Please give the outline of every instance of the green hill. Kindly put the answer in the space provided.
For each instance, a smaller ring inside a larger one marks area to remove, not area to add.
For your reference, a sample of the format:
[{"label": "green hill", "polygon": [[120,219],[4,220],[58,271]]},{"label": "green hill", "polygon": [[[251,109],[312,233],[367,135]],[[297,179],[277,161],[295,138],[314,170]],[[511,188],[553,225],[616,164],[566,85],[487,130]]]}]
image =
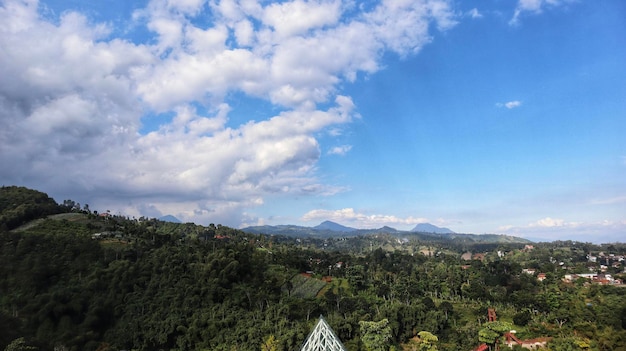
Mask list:
[{"label": "green hill", "polygon": [[23,187],[13,186],[2,186],[0,189],[0,230],[10,230],[18,227],[34,219],[44,217],[48,215],[62,212],[61,207],[51,198],[45,193]]}]

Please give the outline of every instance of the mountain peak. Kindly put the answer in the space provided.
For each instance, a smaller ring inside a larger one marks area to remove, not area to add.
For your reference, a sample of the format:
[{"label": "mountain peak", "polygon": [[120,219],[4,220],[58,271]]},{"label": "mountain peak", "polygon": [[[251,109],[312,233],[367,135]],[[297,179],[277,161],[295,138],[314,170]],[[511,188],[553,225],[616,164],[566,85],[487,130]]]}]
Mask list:
[{"label": "mountain peak", "polygon": [[178,223],[182,223],[179,219],[172,215],[166,215],[159,218],[158,219],[165,222]]},{"label": "mountain peak", "polygon": [[455,232],[447,228],[440,227],[433,225],[429,223],[419,223],[410,231],[413,232],[433,233],[442,234],[455,234]]},{"label": "mountain peak", "polygon": [[320,230],[328,230],[342,232],[348,232],[355,231],[356,229],[344,226],[334,222],[330,221],[327,220],[314,227],[313,228],[313,229]]}]

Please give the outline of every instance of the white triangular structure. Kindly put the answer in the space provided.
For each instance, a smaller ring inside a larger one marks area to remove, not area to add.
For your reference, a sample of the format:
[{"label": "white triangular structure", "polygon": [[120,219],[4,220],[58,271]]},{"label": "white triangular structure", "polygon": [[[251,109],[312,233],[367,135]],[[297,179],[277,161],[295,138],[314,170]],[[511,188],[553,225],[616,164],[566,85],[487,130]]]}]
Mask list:
[{"label": "white triangular structure", "polygon": [[311,333],[310,333],[300,351],[347,351],[332,329],[321,315],[319,320]]}]

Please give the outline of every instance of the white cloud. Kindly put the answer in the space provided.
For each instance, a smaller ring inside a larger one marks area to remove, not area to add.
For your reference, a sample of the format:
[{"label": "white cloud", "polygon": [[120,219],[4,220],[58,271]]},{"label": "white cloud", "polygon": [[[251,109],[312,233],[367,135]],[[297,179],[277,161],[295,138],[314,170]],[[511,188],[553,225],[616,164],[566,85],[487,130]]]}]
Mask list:
[{"label": "white cloud", "polygon": [[[130,214],[172,213],[184,219],[237,225],[247,208],[259,206],[270,193],[334,195],[344,187],[319,182],[315,169],[321,153],[318,135],[331,135],[358,116],[351,98],[340,93],[341,82],[356,80],[359,72],[372,73],[379,70],[385,49],[404,56],[416,52],[432,39],[428,28],[435,24],[441,31],[453,27],[456,21],[448,0],[427,0],[404,2],[380,2],[367,13],[341,1],[298,0],[267,4],[254,1],[154,0],[133,14],[134,26],[145,26],[154,37],[132,41],[111,37],[115,31],[106,24],[92,23],[80,13],[67,11],[58,19],[40,16],[38,1],[4,0],[0,6],[0,76],[6,84],[0,85],[0,120],[5,127],[0,130],[0,164],[13,166],[1,168],[0,178],[4,182],[31,186],[58,196],[74,199]],[[269,101],[277,112],[237,126],[228,125],[233,106],[228,97],[233,93]],[[174,117],[147,135],[139,133],[143,123],[159,112]],[[332,152],[348,152],[348,145]]]},{"label": "white cloud", "polygon": [[350,145],[340,145],[342,146],[337,146],[330,149],[328,152],[329,155],[340,155],[342,156],[347,154],[352,148],[352,146]]},{"label": "white cloud", "polygon": [[358,228],[378,228],[384,226],[413,226],[419,223],[425,223],[429,221],[425,218],[407,217],[403,218],[392,215],[374,214],[366,214],[357,212],[352,208],[343,208],[345,209],[333,210],[326,210],[320,209],[312,210],[303,215],[301,219],[306,222],[328,220],[337,222],[346,225]]},{"label": "white cloud", "polygon": [[513,101],[509,101],[504,103],[497,103],[496,106],[499,107],[504,107],[508,109],[513,109],[521,106],[523,102],[516,100]]},{"label": "white cloud", "polygon": [[262,18],[263,22],[273,28],[276,35],[280,38],[304,34],[311,30],[336,24],[341,16],[341,2],[336,0],[334,1],[321,1],[311,0],[309,1],[295,0],[288,2],[271,4],[264,8],[264,13]]},{"label": "white cloud", "polygon": [[484,16],[477,10],[479,9],[474,8],[470,10],[467,13],[468,16],[474,19],[481,18]]},{"label": "white cloud", "polygon": [[157,65],[145,69],[133,76],[137,81],[137,91],[146,103],[158,111],[167,111],[179,104],[189,101],[205,101],[209,100],[222,101],[226,93],[231,90],[242,90],[253,95],[266,89],[262,77],[266,76],[268,69],[267,62],[260,58],[255,56],[251,51],[243,49],[228,49],[211,56],[204,56],[200,54],[181,54],[174,58],[165,59]]},{"label": "white cloud", "polygon": [[[155,48],[158,53],[172,52],[162,61],[137,71],[138,89],[145,101],[158,110],[166,110],[189,99],[202,100],[221,100],[228,91],[239,90],[251,95],[270,99],[275,104],[287,107],[310,106],[324,102],[335,94],[336,85],[343,79],[354,80],[358,71],[371,72],[378,71],[381,51],[388,48],[402,55],[417,51],[431,40],[428,30],[432,21],[442,29],[448,29],[456,23],[447,1],[435,0],[412,2],[405,4],[383,2],[373,10],[348,19],[342,18],[344,7],[339,1],[295,1],[271,4],[264,8],[225,1],[216,4],[212,7],[224,16],[225,22],[215,23],[215,27],[203,30],[192,25],[189,20],[159,1],[152,2],[138,17],[147,18],[149,28],[157,33],[158,43]],[[240,47],[226,46],[228,31],[232,31]],[[252,21],[261,26],[255,32]]]},{"label": "white cloud", "polygon": [[254,36],[255,35],[254,30],[252,23],[248,20],[243,20],[235,23],[234,30],[235,36],[239,45],[244,46],[249,46],[253,44]]},{"label": "white cloud", "polygon": [[372,38],[378,38],[385,46],[401,55],[417,52],[432,39],[428,34],[428,18],[433,18],[441,30],[449,29],[457,23],[447,1],[384,1],[373,11],[364,15]]},{"label": "white cloud", "polygon": [[515,25],[519,24],[519,19],[522,14],[526,12],[537,14],[542,12],[544,8],[549,7],[555,7],[574,1],[572,0],[518,0],[518,2],[514,14],[512,18],[509,22],[510,25]]},{"label": "white cloud", "polygon": [[519,101],[509,101],[511,102],[506,102],[504,105],[506,108],[511,109],[519,107],[522,103]]},{"label": "white cloud", "polygon": [[528,226],[532,228],[535,227],[545,227],[549,228],[553,227],[574,226],[578,225],[575,223],[567,223],[562,219],[554,219],[550,217],[546,217],[528,225]]}]

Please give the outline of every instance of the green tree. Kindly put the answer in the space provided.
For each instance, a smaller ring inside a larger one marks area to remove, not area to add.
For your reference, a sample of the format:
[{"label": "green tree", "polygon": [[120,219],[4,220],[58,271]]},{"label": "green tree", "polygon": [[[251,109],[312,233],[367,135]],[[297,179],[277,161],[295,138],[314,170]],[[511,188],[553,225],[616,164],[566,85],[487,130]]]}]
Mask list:
[{"label": "green tree", "polygon": [[513,316],[513,321],[516,325],[521,326],[526,326],[532,319],[532,313],[528,310],[527,309],[517,313]]},{"label": "green tree", "polygon": [[361,335],[361,339],[367,351],[385,351],[389,349],[389,344],[392,337],[391,328],[389,324],[389,320],[385,318],[378,322],[370,321],[359,321]]},{"label": "green tree", "polygon": [[493,321],[484,323],[482,328],[478,331],[479,337],[479,341],[488,344],[497,348],[498,341],[504,333],[509,331],[512,329],[512,325],[510,323],[502,321]]},{"label": "green tree", "polygon": [[436,344],[439,340],[437,336],[427,331],[420,331],[418,334],[419,339],[418,344],[418,350],[421,351],[438,351],[437,345]]},{"label": "green tree", "polygon": [[558,337],[560,338],[555,338],[550,341],[547,346],[550,351],[570,351],[589,350],[590,346],[588,340],[582,338],[576,337]]},{"label": "green tree", "polygon": [[364,266],[360,265],[355,265],[347,268],[345,274],[350,286],[357,290],[364,290],[367,286],[367,282],[366,277],[365,270]]},{"label": "green tree", "polygon": [[23,337],[13,340],[5,349],[5,351],[34,351],[38,350],[38,348],[33,346],[28,345]]},{"label": "green tree", "polygon": [[272,334],[267,337],[264,341],[261,346],[261,351],[278,351],[279,349],[279,344],[274,335]]}]

